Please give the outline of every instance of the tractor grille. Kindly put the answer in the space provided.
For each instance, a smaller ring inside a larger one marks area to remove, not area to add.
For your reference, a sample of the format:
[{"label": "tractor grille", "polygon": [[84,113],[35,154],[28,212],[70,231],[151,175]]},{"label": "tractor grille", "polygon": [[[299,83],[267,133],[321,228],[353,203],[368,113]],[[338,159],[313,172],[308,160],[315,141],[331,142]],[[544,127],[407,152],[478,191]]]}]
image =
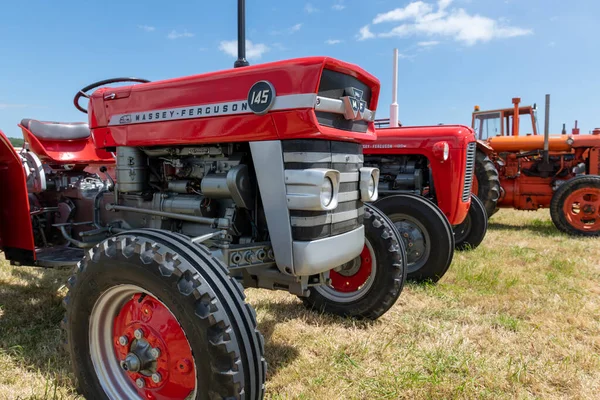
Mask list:
[{"label": "tractor grille", "polygon": [[462,202],[467,202],[470,198],[474,171],[475,167],[476,149],[476,142],[472,142],[467,145],[466,160],[465,176],[462,197]]},{"label": "tractor grille", "polygon": [[315,168],[325,168],[338,170],[341,174],[341,180],[338,199],[338,205],[334,210],[326,211],[312,211],[290,210],[290,221],[292,228],[292,236],[294,240],[307,241],[338,235],[355,229],[362,225],[364,209],[363,204],[360,200],[359,183],[359,170],[363,165],[362,145],[353,143],[318,140],[284,140],[283,145],[284,166],[286,170]]}]

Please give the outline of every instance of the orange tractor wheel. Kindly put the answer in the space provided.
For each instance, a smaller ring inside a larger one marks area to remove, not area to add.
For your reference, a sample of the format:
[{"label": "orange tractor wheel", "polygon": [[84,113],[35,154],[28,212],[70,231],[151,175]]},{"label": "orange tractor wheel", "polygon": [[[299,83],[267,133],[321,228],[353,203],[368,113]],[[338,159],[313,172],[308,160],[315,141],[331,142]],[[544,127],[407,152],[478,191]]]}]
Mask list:
[{"label": "orange tractor wheel", "polygon": [[550,208],[551,215],[554,225],[561,231],[571,235],[590,236],[600,236],[600,176],[579,176],[564,182],[553,195]]}]

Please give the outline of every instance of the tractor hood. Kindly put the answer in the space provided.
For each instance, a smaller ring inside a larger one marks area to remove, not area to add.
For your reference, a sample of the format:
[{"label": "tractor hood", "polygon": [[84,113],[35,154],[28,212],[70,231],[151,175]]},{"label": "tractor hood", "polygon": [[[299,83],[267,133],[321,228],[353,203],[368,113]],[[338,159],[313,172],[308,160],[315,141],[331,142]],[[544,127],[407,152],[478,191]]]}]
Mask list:
[{"label": "tractor hood", "polygon": [[374,120],[380,87],[377,79],[357,66],[327,57],[312,57],[277,62],[130,86],[101,88],[92,94],[89,107],[89,121],[97,146],[108,147],[119,145],[151,145],[204,143],[228,141],[277,140],[307,138],[321,138],[330,140],[371,141],[375,139]]},{"label": "tractor hood", "polygon": [[474,132],[471,128],[461,125],[436,125],[434,126],[394,127],[376,129],[377,133],[377,141],[374,143],[365,143],[363,148],[387,148],[420,149],[433,147],[437,143],[442,141],[447,142],[450,149],[464,149],[468,143],[476,141]]}]

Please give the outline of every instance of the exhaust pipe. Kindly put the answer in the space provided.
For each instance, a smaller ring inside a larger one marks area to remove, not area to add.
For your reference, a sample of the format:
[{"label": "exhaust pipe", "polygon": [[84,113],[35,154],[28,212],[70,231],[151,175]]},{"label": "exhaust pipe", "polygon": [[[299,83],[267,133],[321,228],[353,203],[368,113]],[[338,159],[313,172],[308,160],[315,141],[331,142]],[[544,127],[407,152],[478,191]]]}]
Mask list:
[{"label": "exhaust pipe", "polygon": [[545,99],[545,111],[544,134],[544,162],[547,164],[549,161],[549,123],[550,101],[550,94],[546,94]]},{"label": "exhaust pipe", "polygon": [[238,0],[238,58],[234,64],[234,68],[249,66],[249,62],[246,60],[245,27],[245,0]]},{"label": "exhaust pipe", "polygon": [[394,56],[393,61],[393,71],[392,94],[392,103],[390,106],[390,127],[398,127],[399,125],[398,107],[397,98],[397,90],[398,68],[398,59],[399,55],[396,47],[393,52]]}]

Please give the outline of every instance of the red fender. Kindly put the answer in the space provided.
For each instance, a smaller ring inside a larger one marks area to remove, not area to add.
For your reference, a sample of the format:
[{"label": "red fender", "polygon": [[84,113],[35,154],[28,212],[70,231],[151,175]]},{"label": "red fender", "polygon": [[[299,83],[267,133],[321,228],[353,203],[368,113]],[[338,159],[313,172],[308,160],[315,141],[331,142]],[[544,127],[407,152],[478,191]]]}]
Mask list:
[{"label": "red fender", "polygon": [[20,262],[24,264],[33,262],[35,258],[35,249],[26,182],[26,178],[20,158],[15,149],[2,131],[0,131],[0,183],[3,192],[0,196],[0,246],[4,252],[6,259]]}]

